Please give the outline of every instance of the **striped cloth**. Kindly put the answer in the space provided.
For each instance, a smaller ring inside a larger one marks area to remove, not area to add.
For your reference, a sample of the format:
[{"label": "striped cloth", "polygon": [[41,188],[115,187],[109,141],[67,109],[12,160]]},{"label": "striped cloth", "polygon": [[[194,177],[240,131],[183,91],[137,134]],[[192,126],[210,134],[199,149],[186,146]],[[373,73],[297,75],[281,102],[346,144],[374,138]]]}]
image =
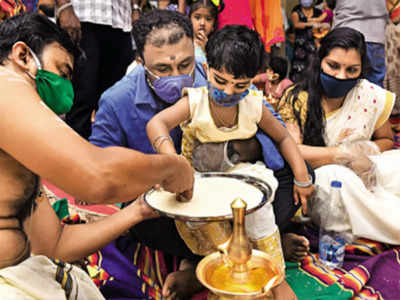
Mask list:
[{"label": "striped cloth", "polygon": [[27,10],[22,0],[0,0],[0,21],[1,21],[7,18],[14,16],[23,12]]},{"label": "striped cloth", "polygon": [[[373,241],[365,239],[359,239],[351,245],[346,246],[345,259],[344,264],[342,268],[330,269],[321,264],[318,259],[318,254],[312,254],[308,256],[299,263],[286,263],[286,279],[296,294],[299,300],[320,299],[332,299],[339,300],[344,299],[383,300],[385,299],[390,300],[399,299],[398,293],[400,286],[400,248],[392,247]],[[318,239],[318,233],[314,230],[308,229],[305,235],[309,238],[311,245],[311,249],[317,251]]]},{"label": "striped cloth", "polygon": [[132,28],[131,9],[131,1],[129,0],[72,0],[74,10],[78,17],[81,22],[87,22],[96,24],[107,25],[111,26],[114,28],[121,29],[126,32],[130,32]]}]

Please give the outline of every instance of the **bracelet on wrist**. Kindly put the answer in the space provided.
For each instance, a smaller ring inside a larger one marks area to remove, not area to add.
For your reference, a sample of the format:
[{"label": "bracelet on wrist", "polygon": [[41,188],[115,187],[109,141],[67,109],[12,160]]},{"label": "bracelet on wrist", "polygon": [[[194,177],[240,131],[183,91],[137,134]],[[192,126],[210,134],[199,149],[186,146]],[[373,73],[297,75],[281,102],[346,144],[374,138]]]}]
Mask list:
[{"label": "bracelet on wrist", "polygon": [[67,8],[72,7],[72,2],[68,2],[66,3],[65,3],[59,7],[57,7],[56,12],[56,19],[59,19],[60,13]]},{"label": "bracelet on wrist", "polygon": [[159,151],[159,149],[162,144],[163,143],[168,140],[169,141],[173,144],[173,142],[172,138],[168,135],[159,135],[161,136],[157,136],[153,141],[152,144],[151,144],[154,151],[158,153]]},{"label": "bracelet on wrist", "polygon": [[313,185],[312,179],[311,175],[308,175],[309,179],[308,181],[297,181],[294,177],[293,181],[296,186],[304,188],[308,187],[312,185]]}]

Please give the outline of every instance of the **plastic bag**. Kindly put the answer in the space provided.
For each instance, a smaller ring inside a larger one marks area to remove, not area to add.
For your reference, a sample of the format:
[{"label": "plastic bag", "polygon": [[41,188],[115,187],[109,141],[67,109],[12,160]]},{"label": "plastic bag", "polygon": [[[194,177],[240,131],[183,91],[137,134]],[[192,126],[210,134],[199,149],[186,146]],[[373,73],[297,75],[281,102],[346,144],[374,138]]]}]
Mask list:
[{"label": "plastic bag", "polygon": [[342,144],[338,147],[339,151],[334,158],[334,161],[351,169],[360,177],[364,184],[369,190],[373,189],[376,185],[376,167],[374,163],[368,156],[371,155],[375,155],[381,153],[378,147],[373,141],[356,141],[358,142],[346,143]]}]

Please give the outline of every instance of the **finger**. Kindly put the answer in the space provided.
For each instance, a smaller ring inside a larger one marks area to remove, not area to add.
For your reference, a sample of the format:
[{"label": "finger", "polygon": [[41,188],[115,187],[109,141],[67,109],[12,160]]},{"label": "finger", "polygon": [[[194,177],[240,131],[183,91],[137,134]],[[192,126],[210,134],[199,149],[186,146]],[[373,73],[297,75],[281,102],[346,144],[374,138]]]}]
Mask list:
[{"label": "finger", "polygon": [[160,190],[161,189],[161,185],[160,184],[156,184],[153,188],[156,190]]},{"label": "finger", "polygon": [[71,28],[69,27],[65,29],[70,37],[70,38],[74,40],[74,30]]},{"label": "finger", "polygon": [[296,204],[297,206],[299,202],[297,190],[295,188],[293,193],[294,199],[295,206]]},{"label": "finger", "polygon": [[307,197],[301,195],[300,197],[301,197],[302,210],[304,215],[308,214],[307,213]]},{"label": "finger", "polygon": [[168,284],[164,284],[162,291],[162,296],[166,298],[167,297],[169,297],[170,293],[169,285]]},{"label": "finger", "polygon": [[193,196],[193,188],[184,192],[184,195],[186,199],[191,200]]},{"label": "finger", "polygon": [[82,36],[82,31],[80,27],[79,29],[75,30],[77,31],[76,36],[76,41],[79,42],[81,40]]}]

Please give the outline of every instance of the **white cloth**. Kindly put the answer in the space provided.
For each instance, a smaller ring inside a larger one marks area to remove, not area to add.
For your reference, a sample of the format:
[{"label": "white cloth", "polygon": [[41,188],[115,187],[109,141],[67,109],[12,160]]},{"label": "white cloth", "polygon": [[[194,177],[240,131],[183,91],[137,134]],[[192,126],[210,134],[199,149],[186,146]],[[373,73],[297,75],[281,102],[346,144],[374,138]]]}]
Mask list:
[{"label": "white cloth", "polygon": [[[333,230],[341,231],[351,227],[353,234],[357,237],[362,237],[389,244],[400,245],[400,218],[396,215],[400,207],[400,150],[393,150],[369,157],[376,165],[377,186],[371,191],[367,189],[360,178],[350,169],[339,165],[325,165],[315,170],[316,176],[316,184],[322,195],[329,195],[331,180],[338,180],[342,182],[341,195],[345,209],[349,217],[347,221],[351,224],[344,224],[345,221],[337,223]],[[355,88],[348,94],[342,107],[338,110],[328,115],[326,119],[325,140],[328,146],[332,146],[344,143],[367,140],[371,140],[374,131],[385,123],[388,119],[394,103],[395,98],[393,94],[365,80],[361,80]]]},{"label": "white cloth", "polygon": [[87,22],[97,24],[113,26],[111,27],[114,28],[121,29],[126,32],[130,32],[132,29],[132,15],[131,0],[71,0],[75,12],[81,22]]},{"label": "white cloth", "polygon": [[[271,203],[270,203],[263,206],[254,212],[245,216],[245,226],[248,237],[252,240],[258,240],[271,235],[278,230],[278,228],[275,222],[275,217]],[[278,181],[274,176],[272,170],[266,168],[262,162],[258,162],[254,164],[246,163],[241,163],[232,168],[228,173],[234,173],[252,176],[260,179],[267,183],[272,189],[271,199],[274,199],[276,190],[278,186]]]},{"label": "white cloth", "polygon": [[324,139],[327,146],[334,146],[342,143],[363,140],[371,140],[374,131],[384,124],[388,119],[394,104],[395,95],[380,87],[364,79],[359,81],[357,85],[347,94],[342,107],[335,111],[330,113],[326,117],[325,135]]},{"label": "white cloth", "polygon": [[[66,263],[64,268],[61,268],[48,258],[44,256],[32,256],[18,265],[0,269],[0,299],[5,300],[59,300],[63,299],[70,300],[101,300],[105,299],[87,274],[83,271],[76,267]],[[61,283],[56,280],[57,270],[62,275],[69,274],[61,277],[68,283],[63,288]]]}]

